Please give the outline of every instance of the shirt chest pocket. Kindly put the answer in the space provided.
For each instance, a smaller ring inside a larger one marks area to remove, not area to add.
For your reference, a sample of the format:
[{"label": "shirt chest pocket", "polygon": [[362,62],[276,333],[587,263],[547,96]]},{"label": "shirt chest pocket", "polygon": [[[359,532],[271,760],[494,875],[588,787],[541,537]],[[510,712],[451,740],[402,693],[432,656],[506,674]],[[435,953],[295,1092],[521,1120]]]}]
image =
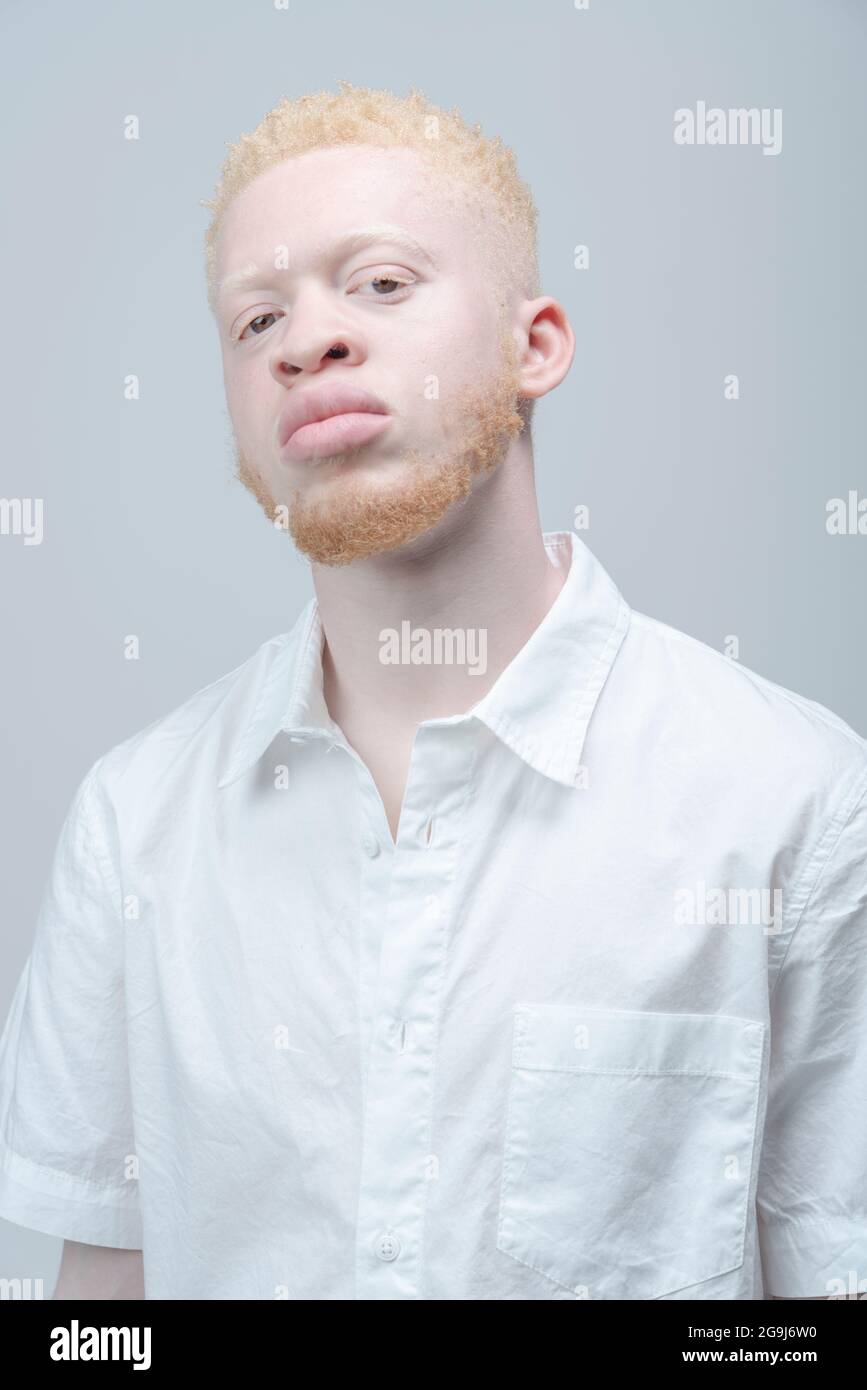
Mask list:
[{"label": "shirt chest pocket", "polygon": [[598,1299],[655,1299],[738,1268],[743,1263],[754,1158],[765,1024],[732,1016],[589,1009],[573,1005],[520,1003],[515,1008],[497,1240],[498,1249],[582,1297]]}]

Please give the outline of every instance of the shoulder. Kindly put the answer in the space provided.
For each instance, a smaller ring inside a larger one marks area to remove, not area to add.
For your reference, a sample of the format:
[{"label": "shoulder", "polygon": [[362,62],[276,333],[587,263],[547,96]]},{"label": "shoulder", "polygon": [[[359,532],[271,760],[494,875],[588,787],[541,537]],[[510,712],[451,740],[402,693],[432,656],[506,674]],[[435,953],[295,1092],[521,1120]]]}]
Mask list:
[{"label": "shoulder", "polygon": [[285,661],[296,629],[267,639],[236,667],[193,693],[178,705],[103,753],[90,768],[85,779],[91,783],[97,796],[131,812],[136,806],[154,808],[203,777],[214,783],[227,750],[256,713],[281,661]]},{"label": "shoulder", "polygon": [[655,695],[670,707],[673,717],[690,720],[689,727],[716,728],[720,740],[736,740],[768,749],[774,756],[794,755],[802,767],[812,758],[822,763],[838,759],[867,776],[867,740],[832,710],[773,681],[738,660],[657,619],[633,610],[630,623],[631,655],[643,668]]},{"label": "shoulder", "polygon": [[762,826],[775,835],[785,858],[787,845],[806,847],[808,859],[821,857],[867,793],[867,740],[831,709],[774,682],[735,659],[658,620],[633,610],[618,688],[618,714],[626,728],[636,728],[661,780],[673,769],[677,787],[687,787],[692,803],[703,815],[758,835]]}]

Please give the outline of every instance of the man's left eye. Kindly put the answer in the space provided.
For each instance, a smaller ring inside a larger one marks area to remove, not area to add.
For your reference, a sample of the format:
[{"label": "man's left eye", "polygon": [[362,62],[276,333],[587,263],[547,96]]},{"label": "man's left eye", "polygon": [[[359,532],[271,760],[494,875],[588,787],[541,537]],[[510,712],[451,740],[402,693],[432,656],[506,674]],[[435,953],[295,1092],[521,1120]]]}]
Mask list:
[{"label": "man's left eye", "polygon": [[403,288],[409,288],[415,282],[392,276],[374,276],[361,283],[355,288],[359,289],[364,285],[371,285],[376,287],[373,297],[386,298],[396,293]]}]

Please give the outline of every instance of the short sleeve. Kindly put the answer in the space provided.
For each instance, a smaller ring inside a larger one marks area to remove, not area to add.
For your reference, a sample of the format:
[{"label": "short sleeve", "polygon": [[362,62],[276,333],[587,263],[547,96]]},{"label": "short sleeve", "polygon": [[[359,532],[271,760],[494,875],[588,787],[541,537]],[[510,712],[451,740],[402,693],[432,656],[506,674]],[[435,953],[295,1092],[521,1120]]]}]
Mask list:
[{"label": "short sleeve", "polygon": [[111,811],[99,782],[99,759],[79,784],[61,829],[39,911],[33,945],[19,979],[0,1041],[0,1217],[50,1235],[86,1243],[132,1249],[142,1248],[127,1052],[123,925],[119,881],[111,849]]},{"label": "short sleeve", "polygon": [[814,1298],[855,1293],[867,1276],[867,787],[862,783],[827,855],[793,935],[771,997],[771,1047],[768,1102],[757,1191],[757,1215],[765,1296]]}]

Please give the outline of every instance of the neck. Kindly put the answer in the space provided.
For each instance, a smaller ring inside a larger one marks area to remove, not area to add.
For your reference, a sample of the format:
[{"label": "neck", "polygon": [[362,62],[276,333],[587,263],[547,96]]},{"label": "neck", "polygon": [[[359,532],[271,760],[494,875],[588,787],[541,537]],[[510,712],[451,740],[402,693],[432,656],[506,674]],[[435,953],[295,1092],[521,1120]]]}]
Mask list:
[{"label": "neck", "polygon": [[[566,574],[551,564],[544,546],[533,479],[532,455],[511,452],[502,465],[476,485],[466,502],[432,531],[398,551],[370,557],[343,567],[312,565],[313,580],[325,636],[323,667],[325,700],[332,718],[344,728],[367,715],[388,726],[411,730],[424,720],[464,713],[485,694],[540,624],[563,585]],[[459,630],[465,637],[467,658],[462,665],[428,656],[428,664],[414,664],[406,658],[413,646],[419,652],[418,630],[429,633],[433,653],[435,629]],[[386,628],[397,633],[389,664],[381,660]]]}]

